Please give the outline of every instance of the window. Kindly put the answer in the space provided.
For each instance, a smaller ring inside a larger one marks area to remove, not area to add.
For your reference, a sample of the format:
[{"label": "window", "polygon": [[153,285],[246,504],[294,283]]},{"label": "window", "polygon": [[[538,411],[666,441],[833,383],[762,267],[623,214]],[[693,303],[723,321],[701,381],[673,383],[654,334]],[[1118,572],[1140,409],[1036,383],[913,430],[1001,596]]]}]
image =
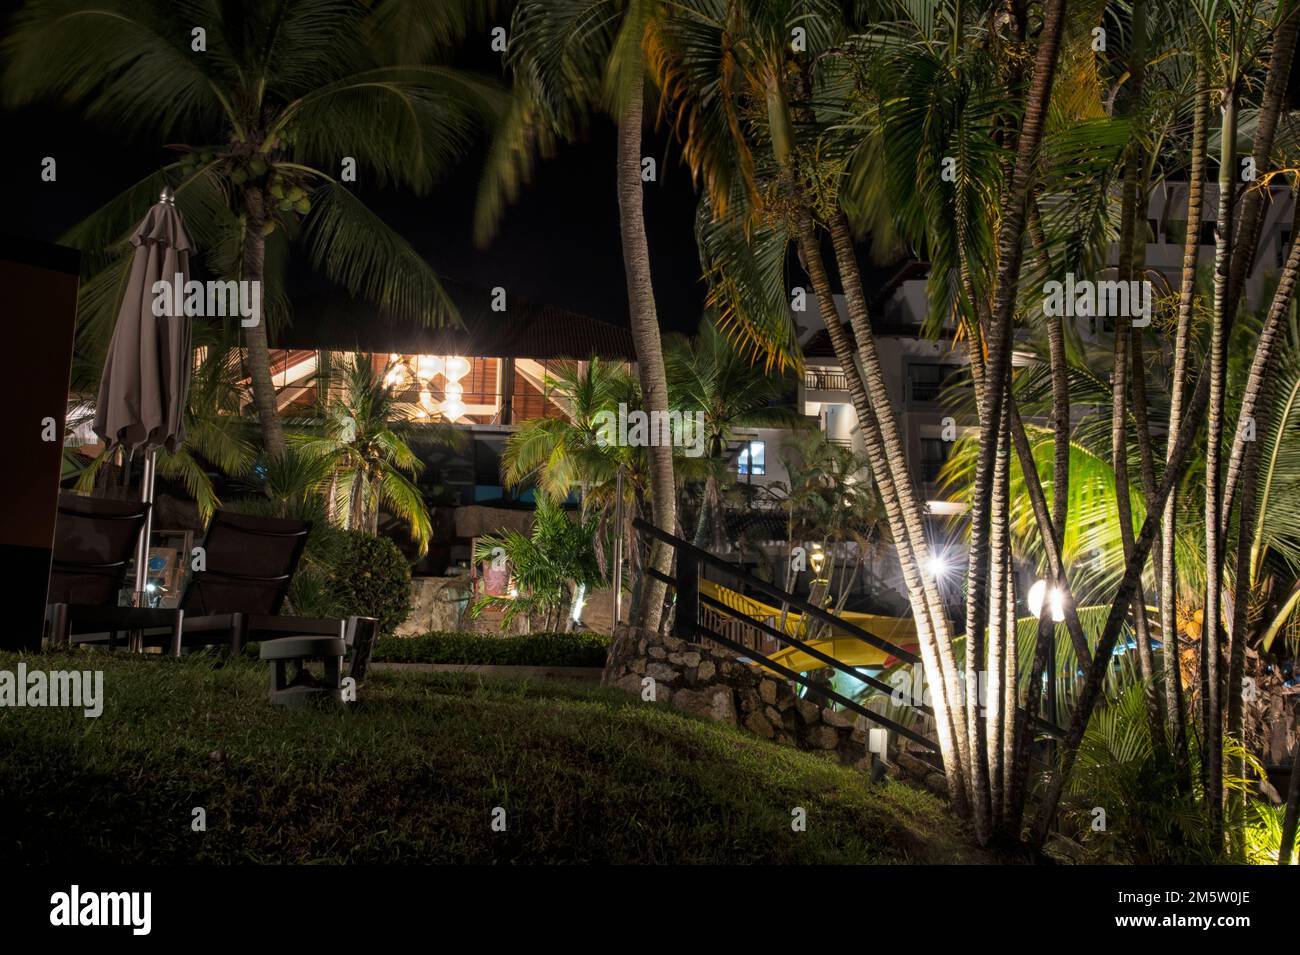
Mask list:
[{"label": "window", "polygon": [[1277,267],[1281,268],[1290,250],[1291,236],[1291,231],[1288,229],[1281,229],[1276,255],[1277,261]]},{"label": "window", "polygon": [[749,441],[740,450],[737,461],[737,472],[741,475],[765,475],[765,441]]},{"label": "window", "polygon": [[940,471],[947,459],[950,443],[938,438],[921,437],[920,442],[920,460],[921,480],[925,483],[934,483],[938,481]]},{"label": "window", "polygon": [[1200,244],[1204,246],[1206,245],[1213,246],[1217,244],[1217,236],[1216,232],[1217,222],[1213,220],[1201,222],[1200,231]]},{"label": "window", "polygon": [[959,370],[959,366],[938,364],[914,364],[909,366],[908,372],[910,397],[913,402],[932,402],[938,400],[942,390]]}]

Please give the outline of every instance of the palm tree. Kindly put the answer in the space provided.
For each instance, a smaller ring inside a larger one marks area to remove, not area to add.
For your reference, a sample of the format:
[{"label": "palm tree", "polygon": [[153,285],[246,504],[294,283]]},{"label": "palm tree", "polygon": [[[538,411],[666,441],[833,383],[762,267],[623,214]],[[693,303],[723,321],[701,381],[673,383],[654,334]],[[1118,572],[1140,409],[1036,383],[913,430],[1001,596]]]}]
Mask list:
[{"label": "palm tree", "polygon": [[698,415],[702,425],[704,487],[695,535],[695,545],[719,547],[723,544],[720,484],[727,469],[724,454],[740,428],[769,427],[788,428],[807,427],[807,419],[792,410],[775,404],[782,392],[782,380],[741,354],[710,318],[704,318],[695,337],[675,336],[665,342],[665,359],[672,410],[688,415]]},{"label": "palm tree", "polygon": [[460,434],[450,426],[434,422],[413,423],[413,414],[400,409],[396,389],[386,381],[387,368],[377,373],[372,355],[356,355],[333,368],[332,380],[313,417],[302,421],[305,431],[290,435],[291,445],[304,459],[328,462],[329,484],[325,492],[328,511],[337,525],[376,535],[381,506],[410,527],[410,536],[421,556],[426,553],[433,529],[422,492],[413,479],[424,467],[411,444],[416,441],[463,445]]},{"label": "palm tree", "polygon": [[572,621],[571,609],[574,601],[603,584],[604,576],[597,559],[595,544],[598,519],[594,513],[573,522],[562,508],[544,495],[538,501],[529,535],[509,531],[480,538],[475,555],[477,561],[491,561],[503,552],[511,574],[512,593],[508,595],[485,594],[471,607],[471,615],[478,616],[485,608],[503,607],[502,628],[507,628],[522,613],[531,624],[533,614],[543,615],[543,629],[570,631]]},{"label": "palm tree", "polygon": [[638,388],[623,365],[594,357],[588,362],[563,362],[549,368],[544,386],[549,396],[568,408],[565,417],[535,419],[523,422],[507,440],[501,463],[503,482],[510,488],[533,482],[542,494],[561,502],[576,490],[585,512],[589,507],[592,490],[612,480],[618,466],[627,464],[627,450],[605,444],[600,441],[601,414],[616,411],[620,404],[632,409],[639,406]]},{"label": "palm tree", "polygon": [[[523,0],[514,8],[508,64],[514,76],[515,104],[502,127],[484,195],[480,233],[485,236],[493,227],[504,202],[530,168],[534,148],[546,149],[555,138],[571,139],[581,131],[589,114],[600,111],[613,118],[618,128],[616,166],[621,239],[628,294],[630,322],[644,407],[649,413],[667,413],[669,400],[643,214],[642,145],[645,64],[643,51],[659,9],[651,0]],[[656,445],[647,449],[654,524],[675,531],[676,515],[672,447]],[[652,578],[638,613],[637,626],[653,631],[659,628],[666,585]],[[651,545],[650,565],[665,575],[672,568],[669,546],[655,538]]]},{"label": "palm tree", "polygon": [[[249,378],[265,450],[274,458],[286,450],[270,369],[267,324],[282,318],[288,307],[283,286],[289,243],[301,243],[315,268],[386,313],[436,325],[456,320],[455,310],[430,267],[344,186],[349,159],[359,175],[422,192],[463,152],[478,116],[495,113],[500,99],[490,86],[443,67],[402,60],[384,45],[373,6],[317,0],[194,6],[154,0],[28,0],[5,41],[5,101],[11,106],[59,97],[124,134],[170,143],[179,156],[126,191],[65,236],[64,241],[84,250],[91,275],[82,287],[79,315],[106,341],[111,329],[120,279],[130,262],[124,237],[167,182],[176,182],[176,198],[212,276],[258,283],[262,288],[262,320],[244,328]],[[451,27],[463,13],[448,5],[444,20]]]}]

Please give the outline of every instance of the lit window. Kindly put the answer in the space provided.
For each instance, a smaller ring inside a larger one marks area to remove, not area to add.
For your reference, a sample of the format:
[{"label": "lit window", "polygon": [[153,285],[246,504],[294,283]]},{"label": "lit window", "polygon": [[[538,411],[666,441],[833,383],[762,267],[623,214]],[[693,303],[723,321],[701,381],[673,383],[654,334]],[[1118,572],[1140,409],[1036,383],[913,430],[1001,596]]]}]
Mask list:
[{"label": "lit window", "polygon": [[765,475],[765,441],[749,441],[739,452],[737,468],[738,474],[745,475]]}]

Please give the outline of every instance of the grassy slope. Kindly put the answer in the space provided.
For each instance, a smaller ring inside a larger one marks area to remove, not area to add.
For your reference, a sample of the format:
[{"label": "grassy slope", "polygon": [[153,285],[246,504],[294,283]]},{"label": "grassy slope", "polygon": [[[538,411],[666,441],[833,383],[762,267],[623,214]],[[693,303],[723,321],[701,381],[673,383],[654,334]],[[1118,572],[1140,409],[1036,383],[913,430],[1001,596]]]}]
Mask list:
[{"label": "grassy slope", "polygon": [[[727,727],[685,717],[612,691],[454,676],[375,674],[352,710],[280,710],[265,702],[266,671],[254,661],[219,667],[206,659],[175,660],[83,653],[27,657],[29,669],[105,669],[105,713],[96,720],[69,709],[0,709],[0,860],[106,862],[814,862],[981,861],[938,800],[898,783],[869,786],[861,776],[810,754],[784,749]],[[492,833],[488,820],[495,805],[507,809],[508,831]],[[791,832],[791,807],[807,809],[807,832]],[[191,832],[191,808],[206,808],[207,832]],[[0,652],[0,669],[14,670],[18,657]]]}]

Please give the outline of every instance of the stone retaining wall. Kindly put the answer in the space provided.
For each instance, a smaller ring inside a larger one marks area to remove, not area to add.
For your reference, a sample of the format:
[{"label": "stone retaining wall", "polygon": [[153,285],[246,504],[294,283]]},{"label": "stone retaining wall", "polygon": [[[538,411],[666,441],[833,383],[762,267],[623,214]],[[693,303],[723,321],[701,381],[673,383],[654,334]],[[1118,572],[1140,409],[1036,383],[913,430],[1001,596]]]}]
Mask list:
[{"label": "stone retaining wall", "polygon": [[606,682],[637,696],[645,695],[647,678],[653,679],[654,701],[703,718],[731,724],[778,743],[833,756],[841,763],[880,776],[886,769],[892,777],[913,779],[942,794],[946,794],[945,778],[924,761],[907,752],[891,752],[883,763],[868,750],[868,722],[865,718],[825,707],[797,695],[793,684],[757,666],[738,662],[732,654],[667,636],[629,632],[617,643],[606,670]]}]

